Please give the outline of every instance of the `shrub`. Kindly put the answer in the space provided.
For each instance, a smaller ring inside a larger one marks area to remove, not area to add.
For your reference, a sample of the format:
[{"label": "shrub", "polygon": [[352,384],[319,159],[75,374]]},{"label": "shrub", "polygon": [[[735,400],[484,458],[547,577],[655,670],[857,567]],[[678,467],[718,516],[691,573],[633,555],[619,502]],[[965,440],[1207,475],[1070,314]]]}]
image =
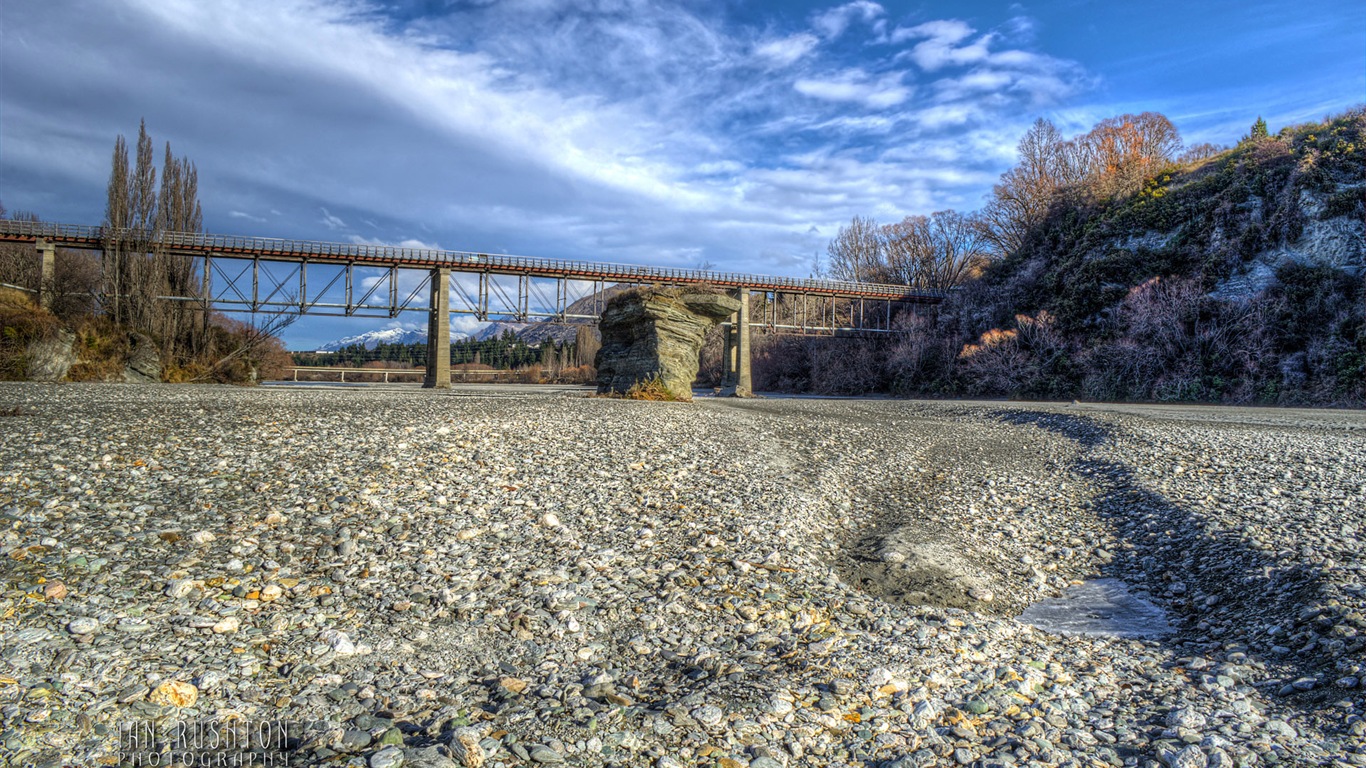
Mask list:
[{"label": "shrub", "polygon": [[884,390],[880,346],[876,339],[852,338],[820,338],[811,340],[807,348],[809,363],[811,390],[819,394],[830,395],[858,395]]},{"label": "shrub", "polygon": [[34,342],[53,338],[60,329],[60,322],[50,313],[35,306],[25,307],[0,305],[0,380],[25,380],[28,372],[28,346]]},{"label": "shrub", "polygon": [[595,382],[597,375],[596,369],[590,365],[582,365],[561,369],[556,379],[556,383],[585,385]]},{"label": "shrub", "polygon": [[623,399],[653,401],[676,402],[683,400],[666,388],[660,378],[657,376],[650,379],[635,383],[621,396]]},{"label": "shrub", "polygon": [[944,393],[952,391],[955,361],[958,345],[948,330],[939,326],[932,318],[906,311],[895,320],[894,326],[898,331],[887,352],[887,373],[891,381],[891,390],[899,394],[921,394]]},{"label": "shrub", "polygon": [[104,317],[89,317],[77,323],[75,328],[77,360],[66,376],[71,381],[114,381],[122,377],[130,347],[129,336],[125,330]]}]

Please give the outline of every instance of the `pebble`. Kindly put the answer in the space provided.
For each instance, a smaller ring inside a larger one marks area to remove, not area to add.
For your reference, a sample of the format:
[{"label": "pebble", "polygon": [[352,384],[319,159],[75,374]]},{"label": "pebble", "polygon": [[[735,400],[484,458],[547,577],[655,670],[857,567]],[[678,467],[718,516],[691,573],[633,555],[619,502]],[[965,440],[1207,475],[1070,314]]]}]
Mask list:
[{"label": "pebble", "polygon": [[449,744],[452,753],[456,761],[465,768],[482,768],[485,762],[485,756],[484,751],[480,743],[482,739],[481,731],[476,728],[467,726],[455,728],[451,734]]},{"label": "pebble", "polygon": [[185,597],[191,593],[195,586],[193,580],[183,579],[176,579],[169,582],[164,590],[164,594],[171,599],[180,599]]},{"label": "pebble", "polygon": [[[0,406],[21,408],[0,434],[0,551],[6,553],[9,615],[0,619],[0,659],[13,683],[0,692],[0,745],[26,765],[96,764],[125,722],[222,712],[311,723],[305,763],[482,768],[518,764],[778,766],[1107,764],[1258,765],[1299,760],[1363,765],[1359,639],[1366,631],[1359,539],[1366,467],[1361,414],[1169,408],[1156,418],[1122,407],[774,399],[658,408],[544,390],[498,396],[410,391],[0,385]],[[1023,607],[1103,571],[1162,604],[1178,630],[1162,640],[1050,635],[1013,619]],[[436,440],[432,424],[460,425]]]},{"label": "pebble", "polygon": [[705,705],[692,711],[692,718],[705,728],[711,729],[719,725],[724,720],[724,713],[720,708],[713,705]]},{"label": "pebble", "polygon": [[86,617],[81,617],[70,620],[66,626],[66,630],[73,635],[85,635],[93,633],[99,629],[100,625],[97,619]]},{"label": "pebble", "polygon": [[231,634],[239,631],[241,622],[239,618],[235,616],[229,616],[217,622],[212,625],[212,631],[216,634]]},{"label": "pebble", "polygon": [[161,683],[150,693],[148,700],[155,704],[180,708],[193,707],[198,700],[199,692],[195,686],[187,682],[171,680]]},{"label": "pebble", "polygon": [[564,763],[564,758],[560,753],[555,750],[543,745],[535,745],[529,750],[530,759],[536,763],[547,764]]}]

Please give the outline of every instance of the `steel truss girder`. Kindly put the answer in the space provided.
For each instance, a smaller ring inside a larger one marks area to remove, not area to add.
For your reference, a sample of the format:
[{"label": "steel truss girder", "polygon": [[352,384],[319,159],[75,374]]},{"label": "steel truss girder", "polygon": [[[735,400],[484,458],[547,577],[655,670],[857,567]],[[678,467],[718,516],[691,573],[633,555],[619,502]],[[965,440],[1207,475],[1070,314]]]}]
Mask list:
[{"label": "steel truss girder", "polygon": [[[180,301],[194,301],[211,308],[252,312],[289,312],[327,316],[396,317],[403,312],[430,312],[426,297],[431,279],[431,269],[418,269],[422,276],[410,290],[401,285],[401,276],[411,270],[398,264],[378,266],[353,262],[338,263],[264,258],[212,253],[201,256],[203,293],[197,297],[164,297]],[[596,321],[604,308],[606,281],[452,270],[450,314],[471,315],[481,321]],[[892,298],[829,295],[766,289],[751,291],[754,310],[751,328],[772,334],[835,335],[890,333],[896,309],[913,303]],[[594,300],[587,312],[569,313],[569,305],[590,294]],[[336,273],[310,282],[309,267],[337,269]],[[366,287],[363,279],[357,284],[359,270],[378,273]],[[580,296],[570,289],[570,282],[590,285],[589,291]],[[475,287],[459,281],[458,275],[476,278]],[[341,283],[341,301],[327,300]],[[282,272],[274,264],[287,264]],[[614,283],[639,286],[646,283]]]}]

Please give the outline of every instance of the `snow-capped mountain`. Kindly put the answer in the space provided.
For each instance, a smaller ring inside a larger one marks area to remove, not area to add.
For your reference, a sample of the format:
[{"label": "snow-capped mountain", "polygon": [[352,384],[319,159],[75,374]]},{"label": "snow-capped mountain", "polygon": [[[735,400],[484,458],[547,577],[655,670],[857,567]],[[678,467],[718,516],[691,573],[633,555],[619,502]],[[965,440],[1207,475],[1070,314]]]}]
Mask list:
[{"label": "snow-capped mountain", "polygon": [[[588,321],[582,320],[573,320],[567,323],[540,321],[522,323],[506,321],[496,321],[488,323],[471,334],[451,330],[452,341],[467,339],[482,341],[499,338],[509,330],[523,342],[532,346],[537,346],[548,339],[560,343],[573,340],[577,332],[577,326]],[[372,349],[379,344],[402,344],[425,343],[427,336],[426,329],[407,330],[400,328],[390,328],[344,338],[321,345],[316,352],[334,352],[354,344],[363,344],[366,349]],[[596,312],[607,300],[624,290],[627,286],[613,285],[596,294],[581,298],[570,305],[566,310],[568,315],[581,315]]]},{"label": "snow-capped mountain", "polygon": [[315,351],[322,352],[334,352],[355,345],[361,345],[366,349],[373,349],[380,344],[402,344],[425,343],[427,338],[426,329],[411,330],[400,328],[388,328],[369,332],[332,341],[322,345]]}]

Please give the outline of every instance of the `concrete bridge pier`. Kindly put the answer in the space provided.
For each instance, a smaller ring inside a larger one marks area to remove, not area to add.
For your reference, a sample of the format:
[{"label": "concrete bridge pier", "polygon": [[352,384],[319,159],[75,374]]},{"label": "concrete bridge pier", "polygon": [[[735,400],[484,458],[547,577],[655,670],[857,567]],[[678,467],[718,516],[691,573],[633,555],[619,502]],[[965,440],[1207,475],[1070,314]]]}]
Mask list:
[{"label": "concrete bridge pier", "polygon": [[750,328],[749,307],[750,291],[746,288],[740,288],[734,294],[740,303],[740,308],[723,331],[722,382],[723,394],[738,397],[752,397]]},{"label": "concrete bridge pier", "polygon": [[41,261],[39,289],[39,302],[42,309],[50,310],[53,302],[54,293],[55,265],[55,244],[40,237],[35,243],[36,247],[39,252]]},{"label": "concrete bridge pier", "polygon": [[449,295],[450,268],[436,268],[431,271],[426,373],[423,382],[423,388],[449,389],[451,385],[450,356]]},{"label": "concrete bridge pier", "polygon": [[751,368],[750,313],[750,292],[748,288],[742,288],[738,291],[740,304],[736,334],[736,378],[734,396],[739,397],[752,397]]},{"label": "concrete bridge pier", "polygon": [[720,384],[723,389],[734,386],[735,372],[735,351],[734,334],[736,325],[734,314],[722,326],[722,339],[723,343],[722,358],[722,372]]}]

